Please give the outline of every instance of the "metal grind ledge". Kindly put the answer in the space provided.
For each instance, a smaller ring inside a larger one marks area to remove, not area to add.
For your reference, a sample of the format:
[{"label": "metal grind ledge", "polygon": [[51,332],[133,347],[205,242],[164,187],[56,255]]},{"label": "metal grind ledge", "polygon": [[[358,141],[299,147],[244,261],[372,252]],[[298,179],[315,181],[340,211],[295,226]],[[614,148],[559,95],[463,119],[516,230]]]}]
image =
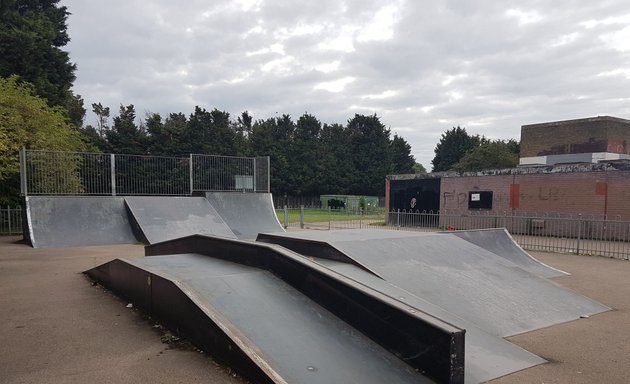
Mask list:
[{"label": "metal grind ledge", "polygon": [[[464,331],[403,302],[390,297],[279,246],[197,235],[147,246],[145,252],[147,256],[166,255],[172,256],[148,257],[133,262],[140,268],[142,263],[151,263],[150,273],[162,276],[175,276],[211,308],[221,314],[234,329],[247,335],[244,352],[249,363],[228,361],[219,354],[215,354],[216,358],[236,367],[252,365],[260,366],[260,359],[277,373],[282,380],[268,376],[272,382],[328,383],[333,382],[415,382],[464,383]],[[237,279],[238,274],[233,269],[223,279],[230,292],[207,288],[217,279],[217,262],[248,269],[248,278]],[[155,312],[157,301],[167,310],[175,307],[167,297],[156,296],[155,283],[148,299],[137,298],[138,303]],[[177,320],[176,314],[184,312],[173,309],[172,314],[166,314],[174,325],[187,332],[181,323],[186,321],[193,330],[197,326],[186,319]],[[134,280],[146,285],[146,276],[130,279],[125,271],[109,280]],[[292,367],[305,365],[318,369],[305,371],[304,376],[293,376]],[[117,282],[123,290],[145,291],[134,282]],[[196,263],[171,261],[186,257],[182,254],[196,254]],[[306,363],[328,357],[331,366]],[[311,328],[308,324],[329,319],[326,326]],[[189,337],[192,341],[205,348],[203,337]],[[296,301],[303,304],[293,306],[287,303]],[[258,356],[251,355],[250,351],[259,351]],[[94,270],[110,269],[105,265]],[[87,273],[98,279],[93,270]],[[310,351],[306,354],[299,352],[306,348]],[[349,348],[352,343],[363,346]],[[370,366],[381,367],[372,372]]]}]

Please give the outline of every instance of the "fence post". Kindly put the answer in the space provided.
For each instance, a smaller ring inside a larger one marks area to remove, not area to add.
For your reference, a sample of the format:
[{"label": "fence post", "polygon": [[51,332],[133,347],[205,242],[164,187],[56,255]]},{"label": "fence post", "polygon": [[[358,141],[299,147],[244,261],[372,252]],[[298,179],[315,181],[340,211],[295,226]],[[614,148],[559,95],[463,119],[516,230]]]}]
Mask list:
[{"label": "fence post", "polygon": [[578,230],[577,239],[576,250],[576,254],[579,254],[580,252],[580,243],[582,227],[582,215],[580,214],[578,214]]},{"label": "fence post", "polygon": [[304,229],[304,205],[300,205],[300,228]]},{"label": "fence post", "polygon": [[252,159],[253,163],[253,192],[256,193],[257,191],[257,176],[256,159],[255,157]]},{"label": "fence post", "polygon": [[115,154],[110,154],[110,158],[111,172],[110,176],[111,178],[111,192],[112,196],[116,196],[116,180],[115,159]]},{"label": "fence post", "polygon": [[193,193],[193,187],[194,189],[193,180],[193,154],[189,154],[189,184],[190,194],[192,197]]},{"label": "fence post", "polygon": [[267,189],[266,193],[270,193],[270,157],[268,156],[266,156],[267,160]]},{"label": "fence post", "polygon": [[289,225],[288,219],[289,221],[288,212],[288,208],[286,204],[284,206],[284,227],[285,229],[288,228],[288,223]]},{"label": "fence post", "polygon": [[8,224],[8,233],[10,236],[13,232],[12,229],[11,216],[12,213],[9,205],[7,205]]},{"label": "fence post", "polygon": [[363,212],[363,208],[360,207],[359,210],[360,215],[359,216],[359,229],[362,229],[362,220]]},{"label": "fence post", "polygon": [[332,215],[331,211],[331,207],[329,205],[328,207],[328,213],[329,221],[328,225],[329,224],[328,228],[330,231],[331,227]]},{"label": "fence post", "polygon": [[21,192],[23,196],[27,196],[28,195],[27,184],[27,177],[26,154],[26,150],[24,146],[20,151],[20,174],[21,188]]},{"label": "fence post", "polygon": [[399,228],[400,226],[400,209],[397,209],[397,222],[396,227]]}]

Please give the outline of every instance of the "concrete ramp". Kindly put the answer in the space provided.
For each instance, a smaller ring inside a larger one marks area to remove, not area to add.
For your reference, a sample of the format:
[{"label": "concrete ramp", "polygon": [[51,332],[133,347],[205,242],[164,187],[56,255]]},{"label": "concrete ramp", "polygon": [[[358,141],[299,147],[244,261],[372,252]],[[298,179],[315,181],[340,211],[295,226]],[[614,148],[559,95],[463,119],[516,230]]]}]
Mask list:
[{"label": "concrete ramp", "polygon": [[506,228],[494,228],[492,229],[468,230],[461,231],[445,232],[442,233],[454,235],[504,258],[516,264],[522,268],[540,277],[548,278],[569,275],[568,273],[549,266],[541,262],[530,255],[516,243]]},{"label": "concrete ramp", "polygon": [[234,234],[240,239],[245,239],[254,240],[259,233],[278,232],[284,232],[284,229],[278,220],[275,212],[271,193],[265,193],[220,192],[207,192],[206,197],[210,203],[218,213],[225,221]]},{"label": "concrete ramp", "polygon": [[204,234],[230,238],[237,238],[222,218],[204,197],[167,197],[143,196],[141,197],[125,197],[124,199],[131,214],[132,222],[139,233],[139,237],[149,244],[197,234]]},{"label": "concrete ramp", "polygon": [[29,239],[33,248],[41,248],[117,244],[131,244],[139,242],[132,231],[125,207],[125,203],[123,197],[73,197],[29,196],[26,199],[26,207]]},{"label": "concrete ramp", "polygon": [[147,258],[132,260],[115,260],[86,272],[90,276],[159,318],[222,362],[229,364],[252,382],[277,383],[462,383],[464,379],[464,331],[392,297],[383,294],[279,246],[196,235],[146,247]]}]

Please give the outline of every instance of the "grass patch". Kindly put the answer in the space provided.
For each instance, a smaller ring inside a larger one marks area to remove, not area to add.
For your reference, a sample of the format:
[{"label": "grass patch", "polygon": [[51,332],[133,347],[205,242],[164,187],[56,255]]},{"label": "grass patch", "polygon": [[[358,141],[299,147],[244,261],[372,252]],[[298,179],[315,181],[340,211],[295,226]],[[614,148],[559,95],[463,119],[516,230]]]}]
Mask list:
[{"label": "grass patch", "polygon": [[[370,220],[383,220],[384,218],[383,213],[379,212],[360,214],[349,211],[336,211],[338,210],[331,211],[319,209],[304,209],[304,222],[309,223],[335,221],[347,221]],[[300,209],[288,209],[288,219],[289,223],[300,223]],[[277,209],[276,214],[280,223],[284,224],[284,209]]]}]

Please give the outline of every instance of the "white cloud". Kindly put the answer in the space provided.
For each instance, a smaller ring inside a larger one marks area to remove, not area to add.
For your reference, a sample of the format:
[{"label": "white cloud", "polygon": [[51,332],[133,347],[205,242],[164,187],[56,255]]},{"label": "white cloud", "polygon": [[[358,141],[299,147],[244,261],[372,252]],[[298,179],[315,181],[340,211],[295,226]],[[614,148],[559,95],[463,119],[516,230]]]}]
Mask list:
[{"label": "white cloud", "polygon": [[333,93],[337,93],[343,91],[347,85],[357,80],[353,77],[345,77],[336,80],[318,83],[313,86],[313,90],[324,90]]},{"label": "white cloud", "polygon": [[509,18],[513,18],[517,20],[519,26],[523,26],[526,25],[540,22],[543,18],[537,10],[526,11],[519,9],[508,9],[505,13]]},{"label": "white cloud", "polygon": [[395,5],[389,5],[381,8],[377,11],[373,19],[368,24],[363,26],[360,30],[357,37],[357,41],[361,42],[376,41],[385,41],[391,39],[394,35],[394,27],[398,17],[399,8]]}]

